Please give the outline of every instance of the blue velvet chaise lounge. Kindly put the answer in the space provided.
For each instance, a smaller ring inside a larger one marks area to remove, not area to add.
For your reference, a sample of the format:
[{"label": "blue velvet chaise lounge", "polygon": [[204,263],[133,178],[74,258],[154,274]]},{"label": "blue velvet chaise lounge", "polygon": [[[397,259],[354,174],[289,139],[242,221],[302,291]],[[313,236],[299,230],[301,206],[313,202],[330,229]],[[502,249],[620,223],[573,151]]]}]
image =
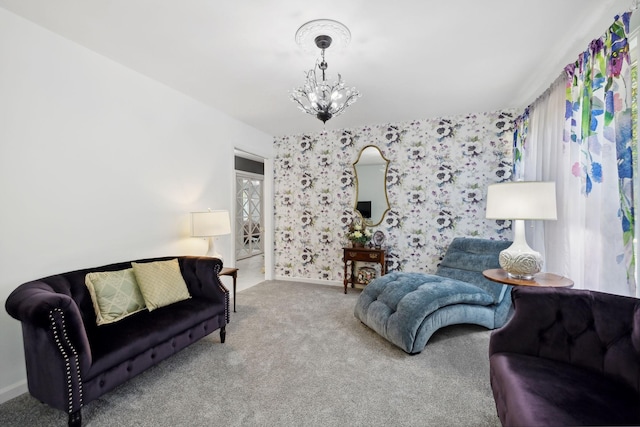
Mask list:
[{"label": "blue velvet chaise lounge", "polygon": [[477,324],[490,329],[500,328],[508,320],[511,309],[510,286],[490,281],[482,275],[482,270],[499,268],[499,252],[510,246],[512,242],[470,238],[454,238],[435,274],[393,272],[375,279],[363,290],[356,303],[354,314],[362,322],[386,339],[410,354],[421,353],[433,333],[443,327],[455,324]]}]

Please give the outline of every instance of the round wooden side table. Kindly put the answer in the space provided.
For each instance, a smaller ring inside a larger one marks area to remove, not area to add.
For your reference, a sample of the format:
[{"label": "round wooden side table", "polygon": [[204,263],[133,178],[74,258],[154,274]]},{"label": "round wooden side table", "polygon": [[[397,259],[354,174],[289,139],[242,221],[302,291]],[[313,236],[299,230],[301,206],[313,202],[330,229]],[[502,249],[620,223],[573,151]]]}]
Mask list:
[{"label": "round wooden side table", "polygon": [[518,286],[547,287],[563,287],[570,288],[575,284],[572,280],[563,276],[558,275],[551,273],[539,273],[535,275],[532,280],[515,279],[508,276],[506,272],[502,269],[491,269],[483,271],[483,276],[490,280],[500,283]]}]

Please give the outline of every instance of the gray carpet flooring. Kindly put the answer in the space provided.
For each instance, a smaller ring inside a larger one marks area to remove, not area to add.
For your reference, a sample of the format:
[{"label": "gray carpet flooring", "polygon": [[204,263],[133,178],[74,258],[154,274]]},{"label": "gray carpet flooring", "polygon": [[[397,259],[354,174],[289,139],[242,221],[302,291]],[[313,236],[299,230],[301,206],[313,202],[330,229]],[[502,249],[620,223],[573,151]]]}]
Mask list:
[{"label": "gray carpet flooring", "polygon": [[[490,331],[473,325],[451,326],[437,331],[421,354],[410,356],[380,337],[353,317],[353,308],[360,290],[350,290],[346,296],[339,287],[269,280],[237,294],[237,313],[232,313],[225,344],[220,344],[217,331],[84,407],[83,424],[89,426],[480,426],[499,426],[489,382],[487,351]],[[65,426],[67,415],[42,404],[27,393],[0,405],[0,426]]]}]

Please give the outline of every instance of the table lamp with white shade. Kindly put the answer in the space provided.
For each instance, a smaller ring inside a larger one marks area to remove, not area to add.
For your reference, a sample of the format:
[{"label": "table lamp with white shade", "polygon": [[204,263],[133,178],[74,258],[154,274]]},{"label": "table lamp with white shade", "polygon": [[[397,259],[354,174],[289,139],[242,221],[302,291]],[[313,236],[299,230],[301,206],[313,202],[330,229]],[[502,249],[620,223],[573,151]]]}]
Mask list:
[{"label": "table lamp with white shade", "polygon": [[500,267],[507,272],[509,277],[524,280],[532,280],[534,275],[542,270],[543,259],[540,253],[530,248],[526,241],[524,220],[557,220],[555,182],[545,182],[519,181],[488,185],[487,197],[486,218],[491,219],[514,220],[514,236],[512,245],[500,253],[499,258]]},{"label": "table lamp with white shade", "polygon": [[215,238],[218,236],[230,234],[230,225],[229,212],[226,210],[210,210],[206,212],[191,212],[192,222],[192,231],[191,235],[194,237],[204,237],[209,239],[208,253],[205,255],[209,257],[214,257],[222,259],[222,255],[215,251]]}]

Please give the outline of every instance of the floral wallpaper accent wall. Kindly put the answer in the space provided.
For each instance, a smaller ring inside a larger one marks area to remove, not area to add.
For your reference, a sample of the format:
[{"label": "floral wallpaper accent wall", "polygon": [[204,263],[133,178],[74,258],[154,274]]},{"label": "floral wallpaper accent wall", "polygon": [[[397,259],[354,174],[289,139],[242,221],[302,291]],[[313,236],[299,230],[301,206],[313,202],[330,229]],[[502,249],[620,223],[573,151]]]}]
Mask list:
[{"label": "floral wallpaper accent wall", "polygon": [[453,237],[511,238],[510,221],[493,221],[484,219],[487,184],[510,180],[512,171],[513,111],[500,111],[446,118],[432,119],[281,137],[275,139],[274,185],[275,195],[275,276],[334,281],[343,280],[342,248],[349,243],[346,237],[352,219],[359,217],[354,213],[355,181],[353,166],[361,149],[368,145],[376,145],[390,161],[387,178],[387,191],[391,208],[380,225],[371,228],[385,232],[388,270],[433,272]]}]

